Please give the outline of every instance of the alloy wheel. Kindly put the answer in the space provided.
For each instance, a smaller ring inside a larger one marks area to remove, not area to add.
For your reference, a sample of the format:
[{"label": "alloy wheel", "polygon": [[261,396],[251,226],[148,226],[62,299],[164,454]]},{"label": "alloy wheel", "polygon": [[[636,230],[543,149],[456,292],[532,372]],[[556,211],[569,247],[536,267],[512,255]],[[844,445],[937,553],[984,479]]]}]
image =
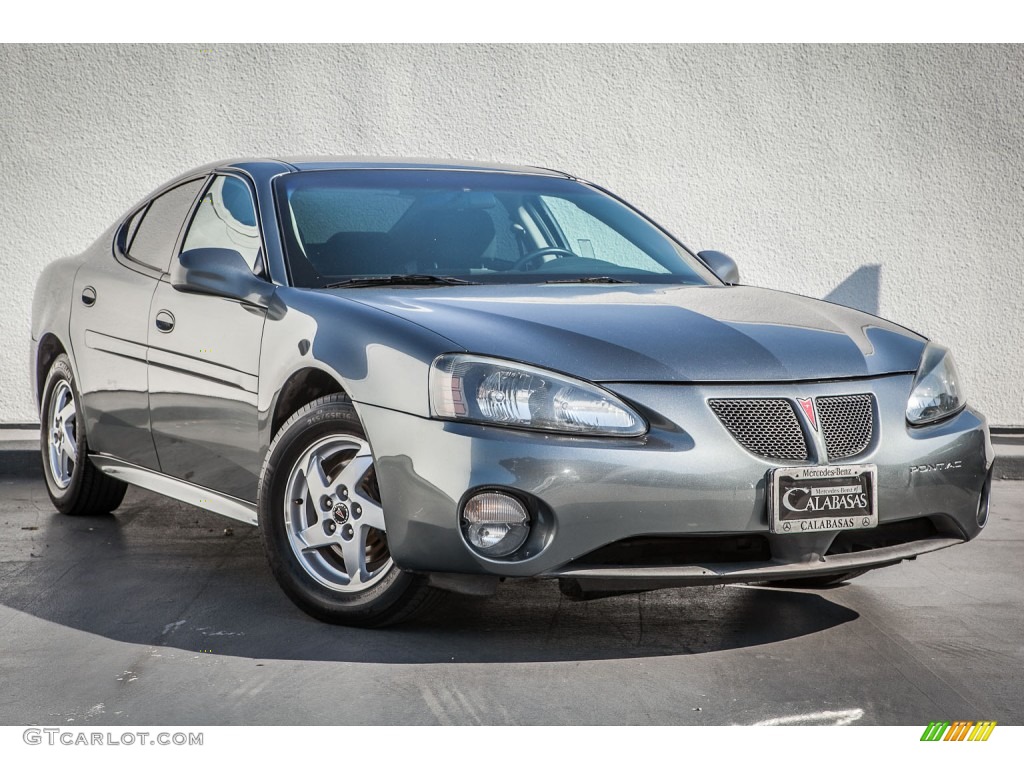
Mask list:
[{"label": "alloy wheel", "polygon": [[49,426],[48,437],[48,446],[49,470],[53,480],[59,488],[64,489],[70,485],[78,455],[77,432],[77,411],[71,386],[67,380],[61,380],[55,385],[50,401],[47,422]]},{"label": "alloy wheel", "polygon": [[290,471],[285,489],[283,513],[288,540],[299,565],[316,581],[334,591],[351,593],[365,590],[382,580],[393,566],[387,544],[383,512],[370,449],[366,441],[350,435],[333,435],[319,440],[303,452]]}]

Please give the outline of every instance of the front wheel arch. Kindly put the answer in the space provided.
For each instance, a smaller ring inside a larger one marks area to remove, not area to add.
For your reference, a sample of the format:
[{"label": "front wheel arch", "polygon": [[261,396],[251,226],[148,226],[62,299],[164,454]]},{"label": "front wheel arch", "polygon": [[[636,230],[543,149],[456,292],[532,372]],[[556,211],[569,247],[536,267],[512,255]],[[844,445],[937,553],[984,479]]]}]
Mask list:
[{"label": "front wheel arch", "polygon": [[[400,570],[387,553],[388,567],[380,578],[356,579],[354,589],[345,584],[344,577],[332,585],[331,576],[340,574],[355,561],[347,559],[352,550],[351,530],[344,541],[347,514],[356,515],[355,506],[343,490],[349,465],[359,456],[370,456],[370,465],[357,470],[360,479],[366,480],[374,470],[365,432],[349,398],[336,392],[304,405],[282,425],[267,452],[260,474],[258,501],[259,528],[268,563],[282,590],[300,609],[320,620],[354,626],[381,626],[401,622],[437,604],[444,593],[429,586],[426,577]],[[338,455],[338,462],[317,456],[300,483],[295,482],[296,472],[302,469],[312,449],[334,440],[361,444],[366,452],[347,456]],[[381,522],[369,524],[386,537],[386,524],[378,490],[376,517]],[[374,554],[364,541],[356,550],[368,560]],[[349,504],[340,517],[333,517],[343,501]],[[303,512],[296,518],[293,503]]]},{"label": "front wheel arch", "polygon": [[331,394],[348,396],[342,384],[331,374],[319,368],[307,367],[294,372],[288,378],[275,396],[270,423],[270,440],[276,437],[284,423],[300,409],[313,401]]}]

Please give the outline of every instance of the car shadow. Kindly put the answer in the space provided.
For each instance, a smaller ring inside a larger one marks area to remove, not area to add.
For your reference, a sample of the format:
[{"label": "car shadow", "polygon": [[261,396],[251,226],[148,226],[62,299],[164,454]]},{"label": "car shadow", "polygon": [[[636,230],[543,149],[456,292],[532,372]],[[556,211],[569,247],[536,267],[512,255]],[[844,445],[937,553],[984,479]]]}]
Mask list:
[{"label": "car shadow", "polygon": [[483,599],[454,596],[426,618],[380,631],[326,625],[305,615],[288,601],[269,574],[257,530],[132,488],[119,513],[101,518],[66,518],[35,504],[36,531],[18,533],[6,543],[0,577],[0,603],[54,624],[128,643],[258,659],[310,660],[392,664],[491,663],[594,660],[696,654],[767,644],[823,631],[857,618],[859,614],[816,593],[731,587],[696,587],[576,603],[563,597],[553,581],[504,582],[495,597]]}]

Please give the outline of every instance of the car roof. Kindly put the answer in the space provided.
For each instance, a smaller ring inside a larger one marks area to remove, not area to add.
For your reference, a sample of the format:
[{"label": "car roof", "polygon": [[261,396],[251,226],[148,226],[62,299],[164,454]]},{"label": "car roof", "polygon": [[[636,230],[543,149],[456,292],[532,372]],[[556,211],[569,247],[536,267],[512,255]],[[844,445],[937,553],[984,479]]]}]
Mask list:
[{"label": "car roof", "polygon": [[567,177],[570,175],[554,170],[541,167],[452,159],[397,158],[393,157],[364,157],[307,156],[275,158],[297,170],[370,169],[400,169],[463,170],[485,171]]},{"label": "car roof", "polygon": [[444,170],[521,174],[574,179],[572,175],[559,171],[542,167],[446,159],[343,156],[289,156],[285,157],[262,157],[236,158],[208,163],[191,169],[161,186],[153,195],[174,186],[185,180],[220,170],[235,169],[246,173],[256,179],[267,179],[282,173],[323,170]]},{"label": "car roof", "polygon": [[238,158],[205,164],[191,170],[175,179],[174,183],[181,179],[221,169],[237,169],[255,176],[266,174],[269,170],[274,173],[321,170],[371,170],[380,169],[397,170],[449,170],[523,174],[565,178],[575,178],[569,174],[555,170],[541,167],[462,160],[411,158],[342,156],[288,156],[284,157],[264,157]]},{"label": "car roof", "polygon": [[580,180],[570,174],[542,167],[447,159],[347,156],[301,156],[269,157],[234,158],[203,164],[173,178],[151,192],[133,208],[188,180],[214,172],[234,169],[246,173],[255,180],[268,180],[283,173],[324,170],[442,170],[521,174]]}]

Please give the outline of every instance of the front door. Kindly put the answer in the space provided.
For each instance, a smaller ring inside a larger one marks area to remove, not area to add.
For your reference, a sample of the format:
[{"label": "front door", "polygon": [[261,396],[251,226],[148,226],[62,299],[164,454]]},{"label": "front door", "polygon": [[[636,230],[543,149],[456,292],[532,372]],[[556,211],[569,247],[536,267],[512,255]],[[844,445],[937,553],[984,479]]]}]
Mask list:
[{"label": "front door", "polygon": [[[149,313],[149,406],[154,441],[162,473],[247,501],[255,501],[260,461],[257,402],[259,357],[266,311],[233,299],[176,291],[165,277],[156,287]],[[256,274],[263,274],[261,245],[252,195],[247,183],[239,177],[218,174],[203,194],[183,241],[182,251],[198,248],[230,248],[243,254]]]}]

